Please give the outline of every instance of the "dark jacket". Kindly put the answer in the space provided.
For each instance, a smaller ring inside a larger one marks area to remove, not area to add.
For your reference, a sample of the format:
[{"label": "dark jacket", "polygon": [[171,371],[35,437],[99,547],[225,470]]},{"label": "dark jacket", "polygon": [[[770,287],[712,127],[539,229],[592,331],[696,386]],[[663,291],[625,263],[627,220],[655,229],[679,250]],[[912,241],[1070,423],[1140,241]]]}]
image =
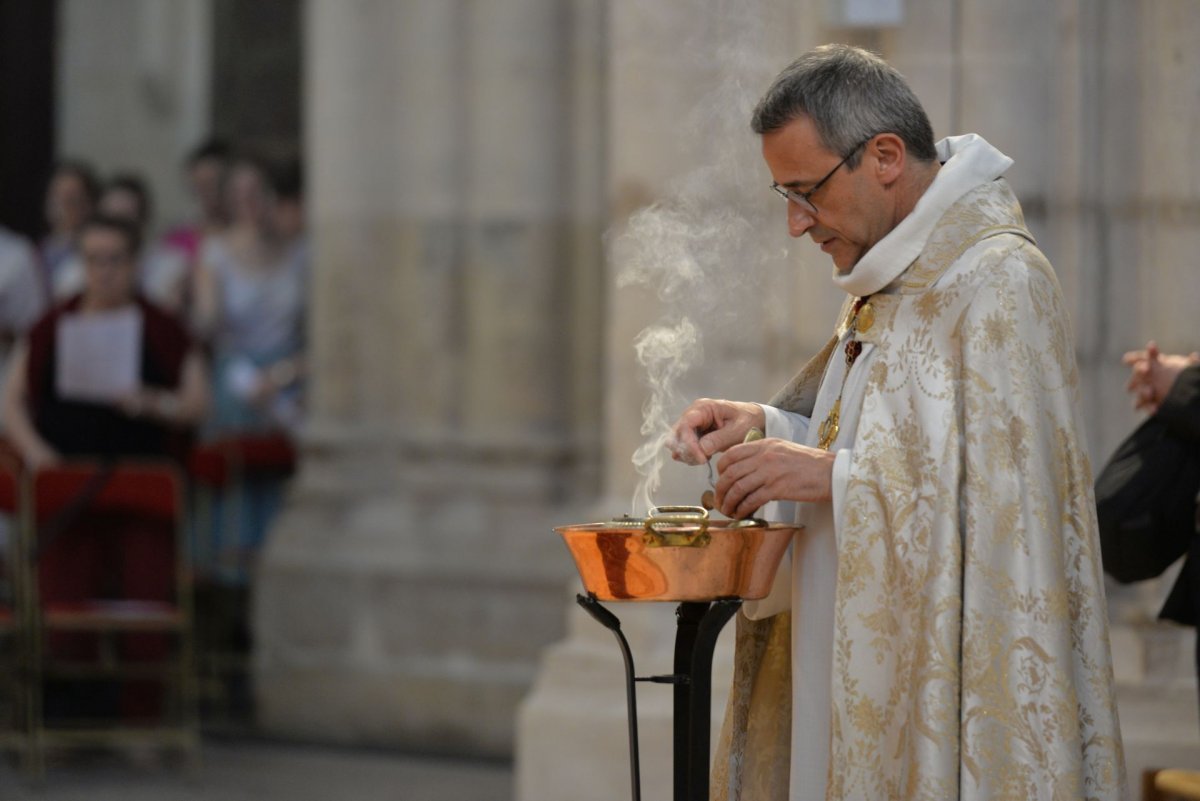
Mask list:
[{"label": "dark jacket", "polygon": [[[1168,434],[1182,445],[1190,449],[1192,465],[1200,465],[1200,366],[1186,369],[1181,372],[1155,416],[1163,423]],[[1200,536],[1193,536],[1189,545],[1185,562],[1180,574],[1160,613],[1161,618],[1195,626],[1200,618]],[[1195,517],[1197,510],[1193,494],[1193,526],[1200,532],[1200,520]]]}]

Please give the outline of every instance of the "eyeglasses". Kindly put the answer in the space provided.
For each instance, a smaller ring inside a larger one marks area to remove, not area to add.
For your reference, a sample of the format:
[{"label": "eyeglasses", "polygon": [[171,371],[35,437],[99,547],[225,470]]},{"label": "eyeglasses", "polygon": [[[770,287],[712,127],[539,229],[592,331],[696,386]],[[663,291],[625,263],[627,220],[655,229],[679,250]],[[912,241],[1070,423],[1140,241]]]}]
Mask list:
[{"label": "eyeglasses", "polygon": [[122,267],[132,262],[129,254],[123,251],[112,251],[94,250],[90,251],[85,249],[81,253],[81,259],[85,266],[90,266],[103,268],[116,267]]},{"label": "eyeglasses", "polygon": [[875,133],[851,149],[847,155],[809,190],[805,192],[790,189],[776,182],[772,183],[770,188],[788,201],[795,202],[811,215],[815,215],[819,212],[810,198],[857,152],[874,138]]}]

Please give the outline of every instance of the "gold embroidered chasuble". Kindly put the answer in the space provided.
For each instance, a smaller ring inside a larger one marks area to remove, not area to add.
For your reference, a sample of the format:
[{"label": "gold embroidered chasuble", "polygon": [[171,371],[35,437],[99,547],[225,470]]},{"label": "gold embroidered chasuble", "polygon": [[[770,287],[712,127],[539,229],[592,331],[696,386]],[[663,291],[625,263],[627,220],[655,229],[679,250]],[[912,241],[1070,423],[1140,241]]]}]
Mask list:
[{"label": "gold embroidered chasuble", "polygon": [[[916,260],[871,301],[876,319],[858,337],[874,346],[839,515],[827,799],[1000,800],[1123,799],[1124,765],[1116,712],[1090,468],[1080,435],[1077,376],[1068,319],[1052,269],[1025,229],[1017,200],[1002,179],[971,188],[940,217]],[[724,801],[783,801],[788,798],[791,712],[790,615],[786,612],[759,621],[738,615],[734,682],[714,764],[712,798]],[[841,356],[836,337],[770,403],[809,416],[827,363]]]}]

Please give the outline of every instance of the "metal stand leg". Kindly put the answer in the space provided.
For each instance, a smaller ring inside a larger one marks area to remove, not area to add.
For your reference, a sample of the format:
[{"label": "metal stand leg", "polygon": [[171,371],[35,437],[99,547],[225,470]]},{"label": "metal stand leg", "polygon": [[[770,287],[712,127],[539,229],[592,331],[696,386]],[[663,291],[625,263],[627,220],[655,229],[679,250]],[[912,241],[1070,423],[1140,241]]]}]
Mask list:
[{"label": "metal stand leg", "polygon": [[691,734],[694,709],[693,704],[692,681],[693,655],[699,627],[709,608],[708,602],[682,602],[676,609],[676,634],[673,669],[677,676],[686,677],[686,681],[680,681],[674,685],[673,733],[674,749],[673,771],[674,801],[688,801],[694,796],[689,792],[691,753]]},{"label": "metal stand leg", "polygon": [[[687,686],[690,696],[690,708],[688,734],[687,794],[681,797],[689,801],[708,801],[711,734],[711,681],[713,655],[720,631],[741,606],[741,600],[721,600],[713,603],[700,619],[694,639],[689,671],[690,681]],[[678,731],[679,723],[677,718],[676,725]]]},{"label": "metal stand leg", "polygon": [[594,595],[576,595],[577,603],[595,619],[615,634],[625,662],[631,770],[632,799],[640,801],[640,774],[636,700],[636,681],[674,684],[674,719],[673,723],[674,761],[674,801],[708,801],[711,710],[711,671],[713,654],[720,631],[743,603],[738,598],[712,602],[683,602],[676,609],[677,625],[673,675],[636,678],[631,652],[617,617],[598,602]]},{"label": "metal stand leg", "polygon": [[577,603],[595,619],[611,631],[615,635],[622,652],[625,668],[628,728],[632,795],[633,801],[640,801],[640,775],[638,729],[638,721],[636,703],[636,682],[633,659],[628,643],[620,629],[620,621],[613,613],[603,607],[594,596],[590,594],[586,596],[578,593],[576,597]]}]

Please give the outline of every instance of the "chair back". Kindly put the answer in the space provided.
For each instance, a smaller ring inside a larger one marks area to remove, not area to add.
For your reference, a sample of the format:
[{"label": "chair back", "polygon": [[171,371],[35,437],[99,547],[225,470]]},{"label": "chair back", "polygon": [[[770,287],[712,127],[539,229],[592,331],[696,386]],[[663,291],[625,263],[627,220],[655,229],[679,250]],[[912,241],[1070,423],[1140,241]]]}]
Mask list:
[{"label": "chair back", "polygon": [[[130,514],[168,521],[178,521],[182,504],[179,473],[172,463],[140,462],[131,461],[108,465],[88,463],[72,463],[41,470],[33,476],[32,509],[34,520],[41,526],[73,504],[80,506],[79,514],[103,513]],[[3,490],[0,486],[0,503]]]}]

